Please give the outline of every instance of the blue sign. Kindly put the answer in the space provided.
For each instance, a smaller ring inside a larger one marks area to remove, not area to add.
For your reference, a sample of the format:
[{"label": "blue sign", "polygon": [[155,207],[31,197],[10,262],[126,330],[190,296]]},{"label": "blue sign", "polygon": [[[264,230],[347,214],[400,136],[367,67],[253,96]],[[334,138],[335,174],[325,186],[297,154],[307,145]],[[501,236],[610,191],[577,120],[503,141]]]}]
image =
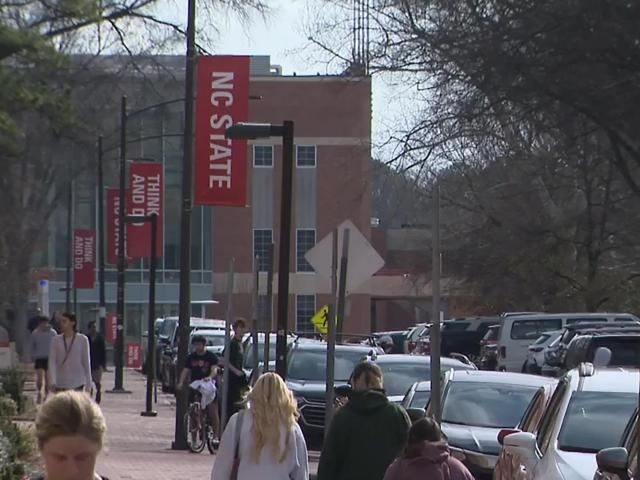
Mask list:
[{"label": "blue sign", "polygon": [[39,286],[42,288],[44,288],[48,287],[49,281],[46,279],[41,279],[39,282]]}]

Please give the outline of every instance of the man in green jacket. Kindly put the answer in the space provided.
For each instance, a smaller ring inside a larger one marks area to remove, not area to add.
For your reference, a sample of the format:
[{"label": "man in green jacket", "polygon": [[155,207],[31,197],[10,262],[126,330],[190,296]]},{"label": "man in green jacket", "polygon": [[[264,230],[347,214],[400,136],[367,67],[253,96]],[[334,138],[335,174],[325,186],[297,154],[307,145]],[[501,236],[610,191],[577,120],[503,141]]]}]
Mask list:
[{"label": "man in green jacket", "polygon": [[353,391],[346,405],[338,410],[335,414],[323,446],[318,468],[317,480],[382,480],[388,467],[401,452],[406,443],[411,424],[408,415],[402,407],[389,402],[383,389],[383,374],[378,366],[370,362],[362,362],[355,367],[351,380]]}]

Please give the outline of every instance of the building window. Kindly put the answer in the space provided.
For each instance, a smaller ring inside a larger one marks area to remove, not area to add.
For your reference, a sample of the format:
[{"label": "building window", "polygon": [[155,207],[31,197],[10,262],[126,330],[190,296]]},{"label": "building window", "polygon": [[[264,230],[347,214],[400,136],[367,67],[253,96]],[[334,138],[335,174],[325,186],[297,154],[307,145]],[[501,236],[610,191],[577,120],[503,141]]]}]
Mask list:
[{"label": "building window", "polygon": [[253,163],[254,167],[273,167],[273,146],[267,145],[254,145],[253,152]]},{"label": "building window", "polygon": [[267,271],[269,268],[270,259],[269,259],[271,247],[273,240],[272,229],[254,229],[253,250],[254,262],[256,257],[258,257],[258,271]]},{"label": "building window", "polygon": [[315,229],[298,229],[296,233],[296,272],[312,272],[314,271],[312,267],[307,261],[305,257],[306,253],[314,247],[316,242],[316,233]]},{"label": "building window", "polygon": [[314,333],[314,327],[311,321],[316,312],[316,300],[315,295],[296,295],[296,332],[301,333]]},{"label": "building window", "polygon": [[316,167],[316,146],[297,146],[297,167]]}]

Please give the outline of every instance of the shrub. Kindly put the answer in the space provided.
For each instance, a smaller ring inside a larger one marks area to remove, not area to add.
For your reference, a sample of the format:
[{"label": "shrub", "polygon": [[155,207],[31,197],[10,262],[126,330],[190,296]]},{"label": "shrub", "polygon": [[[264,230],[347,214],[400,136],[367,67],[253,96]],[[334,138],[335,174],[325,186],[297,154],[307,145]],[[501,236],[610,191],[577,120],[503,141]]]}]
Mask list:
[{"label": "shrub", "polygon": [[24,462],[33,458],[35,453],[35,438],[32,431],[21,427],[8,419],[2,419],[0,422],[0,480],[18,480],[24,478],[25,472]]},{"label": "shrub", "polygon": [[23,373],[16,369],[11,369],[0,372],[0,382],[2,386],[2,391],[14,401],[17,407],[17,412],[19,413],[23,412],[26,401],[24,394],[24,387],[25,379]]},{"label": "shrub", "polygon": [[13,399],[5,396],[0,396],[0,418],[9,418],[13,417],[17,415],[18,411],[17,405]]}]

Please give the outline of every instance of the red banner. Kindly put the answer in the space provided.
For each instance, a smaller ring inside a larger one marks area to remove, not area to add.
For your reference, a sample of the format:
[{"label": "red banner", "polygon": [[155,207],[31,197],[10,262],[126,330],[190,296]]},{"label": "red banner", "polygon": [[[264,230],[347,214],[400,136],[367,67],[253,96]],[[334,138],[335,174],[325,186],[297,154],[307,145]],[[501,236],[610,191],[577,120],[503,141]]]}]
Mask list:
[{"label": "red banner", "polygon": [[[130,215],[148,216],[155,213],[157,217],[157,233],[156,250],[158,258],[163,256],[163,164],[155,162],[134,162],[130,166],[127,212]],[[149,221],[127,224],[127,254],[132,258],[150,257],[151,251],[151,225]]]},{"label": "red banner", "polygon": [[106,320],[106,326],[105,339],[108,343],[115,344],[117,337],[117,316],[112,313],[107,313]]},{"label": "red banner", "polygon": [[[117,188],[107,188],[107,239],[106,243],[107,247],[107,263],[117,266],[118,260],[119,221],[119,194],[120,190]],[[126,242],[126,237],[125,240],[125,254],[127,253]],[[127,195],[127,191],[125,189],[125,199]],[[128,257],[127,261],[131,259]]]},{"label": "red banner", "polygon": [[127,346],[127,367],[130,368],[137,369],[141,368],[141,349],[139,343],[128,343]]},{"label": "red banner", "polygon": [[95,284],[95,241],[96,239],[95,230],[83,229],[76,229],[74,232],[73,246],[74,260],[74,273],[73,277],[74,283],[74,287],[78,289],[93,289]]},{"label": "red banner", "polygon": [[226,140],[225,135],[226,129],[235,123],[248,121],[249,110],[249,76],[250,56],[198,56],[195,143],[195,191],[194,200],[196,205],[234,206],[244,207],[247,203],[247,140]]}]

